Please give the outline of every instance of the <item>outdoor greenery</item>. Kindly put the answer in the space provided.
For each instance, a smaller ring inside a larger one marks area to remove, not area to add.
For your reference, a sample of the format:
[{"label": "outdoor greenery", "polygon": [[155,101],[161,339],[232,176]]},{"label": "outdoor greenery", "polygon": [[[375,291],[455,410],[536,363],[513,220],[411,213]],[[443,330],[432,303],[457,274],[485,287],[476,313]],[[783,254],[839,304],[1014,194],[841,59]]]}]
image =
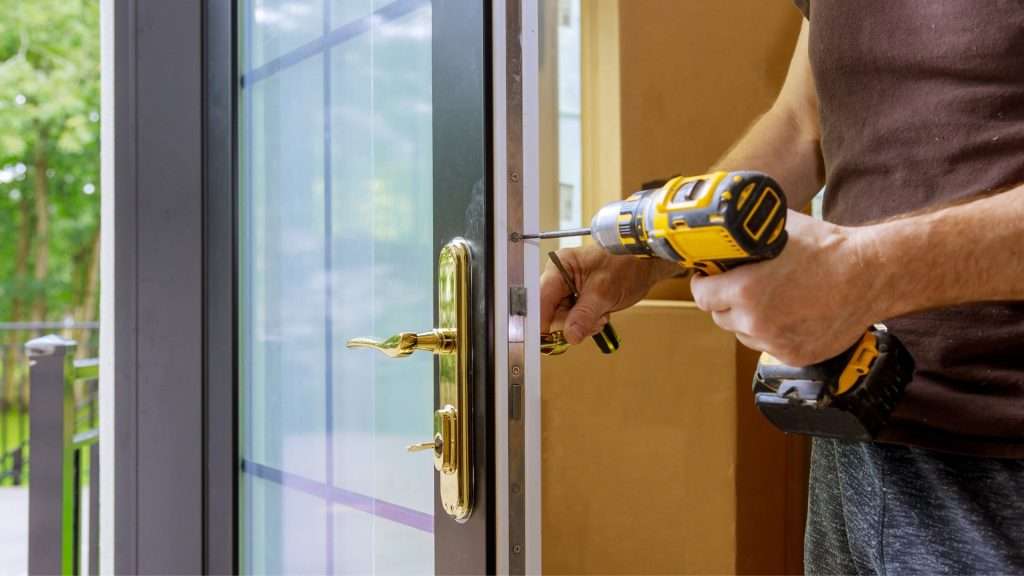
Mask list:
[{"label": "outdoor greenery", "polygon": [[[0,133],[0,321],[96,321],[98,314],[99,211],[99,116],[100,109],[99,0],[0,0]],[[24,332],[0,333],[3,355],[0,406],[14,397],[17,382],[24,378],[25,363],[19,352],[27,336]],[[81,342],[82,353],[95,355],[94,342]],[[89,331],[77,331],[75,337],[88,340]]]}]

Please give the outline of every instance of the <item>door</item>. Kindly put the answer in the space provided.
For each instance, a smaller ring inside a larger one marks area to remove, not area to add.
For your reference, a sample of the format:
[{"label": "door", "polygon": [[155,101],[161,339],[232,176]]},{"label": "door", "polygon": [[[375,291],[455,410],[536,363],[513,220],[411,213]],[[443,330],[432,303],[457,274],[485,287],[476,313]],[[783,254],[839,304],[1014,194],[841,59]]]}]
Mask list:
[{"label": "door", "polygon": [[238,14],[238,372],[238,566],[241,573],[377,573],[492,572],[495,568],[493,338],[492,207],[490,115],[489,16],[485,0],[240,0]]}]

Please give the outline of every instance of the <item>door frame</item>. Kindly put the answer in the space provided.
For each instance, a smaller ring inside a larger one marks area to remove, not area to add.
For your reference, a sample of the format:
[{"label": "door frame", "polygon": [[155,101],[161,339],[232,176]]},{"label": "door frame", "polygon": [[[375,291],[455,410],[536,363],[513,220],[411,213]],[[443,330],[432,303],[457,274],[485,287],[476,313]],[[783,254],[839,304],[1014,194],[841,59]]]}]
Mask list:
[{"label": "door frame", "polygon": [[239,467],[238,432],[240,417],[238,406],[238,293],[237,206],[238,202],[237,109],[238,47],[237,1],[218,0],[203,2],[203,140],[204,251],[203,258],[204,292],[204,344],[203,387],[204,423],[203,566],[205,574],[232,574],[238,570],[238,489]]},{"label": "door frame", "polygon": [[[103,195],[113,217],[113,242],[105,244],[105,324],[109,345],[104,352],[104,389],[112,393],[112,420],[102,440],[104,478],[112,478],[114,497],[105,499],[104,543],[117,546],[104,551],[106,573],[235,573],[238,567],[237,450],[237,157],[237,5],[250,0],[177,0],[173,2],[104,1],[108,53],[105,86],[111,89],[106,148],[114,152],[103,165],[112,182]],[[538,47],[538,0],[483,0],[491,19],[491,73],[493,245],[491,267],[494,285],[504,287],[511,276],[526,291],[525,311],[517,299],[511,316],[509,292],[498,288],[492,295],[494,459],[490,570],[536,573],[540,571],[540,447],[539,300],[537,275],[539,258],[536,246],[509,243],[510,232],[536,228],[539,178],[537,77]],[[521,441],[510,454],[509,435],[518,424],[505,425],[511,393],[522,393]],[[511,565],[510,517],[522,527],[524,561]],[[522,466],[518,492],[524,499],[510,508],[509,455]],[[507,16],[519,12],[522,34],[510,34]],[[518,391],[508,387],[516,367],[521,377]],[[506,66],[506,60],[518,57],[522,75]],[[521,366],[507,362],[511,351]],[[518,110],[508,108],[507,101],[519,102]]]},{"label": "door frame", "polygon": [[537,243],[511,242],[511,233],[537,229],[539,222],[540,156],[539,95],[540,37],[540,0],[492,0],[492,10],[495,228],[494,233],[495,285],[509,288],[495,291],[495,388],[495,414],[505,416],[504,423],[499,418],[495,432],[497,515],[497,573],[502,574],[540,574],[542,569],[541,524],[541,390],[539,342],[539,252]]},{"label": "door frame", "polygon": [[106,87],[112,88],[112,113],[104,120],[112,129],[113,158],[105,162],[105,171],[113,174],[112,190],[104,190],[106,203],[112,198],[113,245],[107,245],[113,270],[105,273],[104,291],[114,293],[104,316],[105,326],[113,328],[112,349],[103,350],[105,390],[113,392],[113,427],[101,441],[101,449],[115,456],[102,472],[114,481],[113,498],[104,499],[104,507],[113,509],[101,531],[113,552],[104,551],[106,573],[230,573],[234,571],[235,497],[234,218],[234,1],[131,2],[106,0],[106,44],[114,53],[106,56]]}]

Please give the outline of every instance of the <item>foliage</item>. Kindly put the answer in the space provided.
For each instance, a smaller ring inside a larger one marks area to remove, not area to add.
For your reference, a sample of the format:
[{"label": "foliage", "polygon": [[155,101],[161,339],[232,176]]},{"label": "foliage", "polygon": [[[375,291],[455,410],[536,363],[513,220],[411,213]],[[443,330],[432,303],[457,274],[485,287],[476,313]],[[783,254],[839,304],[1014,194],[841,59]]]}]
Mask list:
[{"label": "foliage", "polygon": [[[92,288],[88,273],[99,225],[99,63],[99,0],[0,0],[0,103],[0,320],[59,320],[68,315],[74,315]],[[41,227],[36,195],[45,195],[47,216]],[[31,318],[31,303],[38,302],[48,318]],[[35,270],[35,263],[42,257],[48,264],[42,274]],[[24,242],[27,232],[28,252],[19,255],[19,241]],[[95,310],[87,310],[79,320],[95,320]]]}]

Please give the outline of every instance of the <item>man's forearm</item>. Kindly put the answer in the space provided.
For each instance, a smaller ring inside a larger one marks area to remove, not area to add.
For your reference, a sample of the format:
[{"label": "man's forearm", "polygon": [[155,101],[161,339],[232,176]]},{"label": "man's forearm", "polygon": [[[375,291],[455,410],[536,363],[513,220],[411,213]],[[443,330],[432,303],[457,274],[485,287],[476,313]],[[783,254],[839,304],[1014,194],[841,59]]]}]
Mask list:
[{"label": "man's forearm", "polygon": [[775,107],[758,119],[748,131],[713,167],[719,170],[756,170],[769,175],[781,184],[791,208],[799,209],[807,204],[824,184],[824,168],[820,153],[819,142],[811,127],[803,126],[795,113]]},{"label": "man's forearm", "polygon": [[949,208],[856,229],[855,233],[863,250],[857,263],[868,276],[875,275],[871,285],[872,298],[877,304],[878,320],[922,310],[978,301],[1024,300],[1024,184],[1008,191]]},{"label": "man's forearm", "polygon": [[868,226],[846,227],[820,221],[795,212],[786,220],[790,239],[781,254],[773,260],[737,268],[722,275],[692,278],[691,287],[697,306],[711,313],[715,322],[751,348],[768,352],[787,364],[804,366],[830,358],[848,348],[870,324],[917,311],[979,301],[1024,300],[1024,185],[1011,190],[956,206]]},{"label": "man's forearm", "polygon": [[742,138],[713,166],[717,170],[754,170],[764,172],[778,181],[786,195],[790,207],[798,209],[806,205],[824,184],[824,168],[819,145],[820,135],[818,104],[808,53],[809,24],[804,21],[798,38],[783,87],[770,110],[757,120]]}]

